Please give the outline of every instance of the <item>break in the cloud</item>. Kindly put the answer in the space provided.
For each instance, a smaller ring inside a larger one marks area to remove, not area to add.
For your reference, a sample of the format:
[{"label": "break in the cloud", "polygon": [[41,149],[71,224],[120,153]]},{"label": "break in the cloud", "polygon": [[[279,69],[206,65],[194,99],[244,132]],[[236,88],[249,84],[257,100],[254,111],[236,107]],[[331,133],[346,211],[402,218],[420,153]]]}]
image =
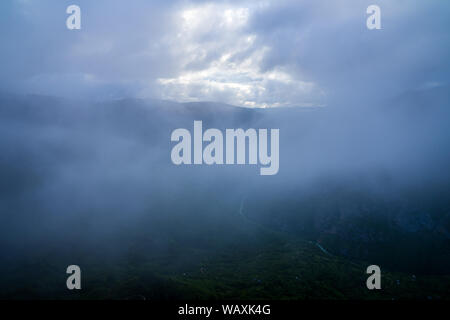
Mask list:
[{"label": "break in the cloud", "polygon": [[271,48],[257,41],[258,33],[248,28],[251,14],[262,6],[250,6],[244,7],[227,4],[216,4],[206,3],[182,9],[176,13],[178,21],[175,38],[176,43],[174,47],[181,50],[182,69],[175,77],[167,78],[159,78],[160,89],[164,98],[188,101],[194,101],[200,99],[228,102],[234,104],[251,107],[284,106],[299,103],[306,105],[320,100],[321,91],[315,83],[298,78],[296,74],[291,74],[286,68],[275,66],[269,70],[261,70],[261,65]]},{"label": "break in the cloud", "polygon": [[[448,34],[450,6],[445,0],[375,1],[327,0],[311,1],[167,1],[49,1],[10,0],[0,3],[0,34],[3,42],[0,57],[2,65],[1,89],[66,96],[81,96],[103,98],[128,96],[157,98],[181,101],[216,101],[251,107],[298,106],[317,106],[327,104],[336,98],[346,102],[391,97],[408,90],[426,87],[430,84],[448,85],[450,43]],[[66,7],[74,3],[80,5],[82,12],[82,31],[70,31],[65,28]],[[365,25],[367,5],[378,3],[382,9],[382,30],[368,31]]]}]

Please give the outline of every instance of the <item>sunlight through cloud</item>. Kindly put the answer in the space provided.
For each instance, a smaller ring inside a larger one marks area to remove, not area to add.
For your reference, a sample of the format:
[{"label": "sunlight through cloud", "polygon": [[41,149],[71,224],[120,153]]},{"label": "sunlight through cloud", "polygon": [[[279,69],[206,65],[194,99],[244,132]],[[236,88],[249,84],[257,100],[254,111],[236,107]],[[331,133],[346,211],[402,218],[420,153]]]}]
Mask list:
[{"label": "sunlight through cloud", "polygon": [[157,78],[162,98],[170,100],[185,101],[222,101],[232,104],[249,107],[270,107],[299,105],[298,100],[299,96],[307,97],[320,91],[313,82],[301,81],[287,71],[277,67],[270,70],[261,70],[261,66],[266,54],[271,48],[258,42],[257,35],[249,32],[246,28],[250,19],[251,7],[234,7],[222,5],[208,4],[200,6],[187,8],[178,13],[179,21],[177,40],[173,48],[183,61],[180,72],[175,77]]}]

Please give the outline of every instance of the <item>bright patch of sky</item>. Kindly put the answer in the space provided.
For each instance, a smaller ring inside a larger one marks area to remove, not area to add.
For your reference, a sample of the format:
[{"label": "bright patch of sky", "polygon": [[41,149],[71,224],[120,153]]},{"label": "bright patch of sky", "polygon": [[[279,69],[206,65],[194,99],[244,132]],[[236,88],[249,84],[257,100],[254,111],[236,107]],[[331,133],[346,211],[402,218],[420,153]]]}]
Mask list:
[{"label": "bright patch of sky", "polygon": [[[299,103],[297,98],[302,97],[308,98],[313,94],[318,96],[322,93],[314,82],[299,79],[283,68],[277,67],[270,70],[261,70],[260,66],[264,58],[271,48],[257,41],[258,35],[247,28],[250,16],[253,11],[261,7],[245,7],[220,4],[202,4],[197,6],[185,8],[176,13],[178,22],[173,50],[179,50],[183,59],[182,71],[174,77],[166,78],[159,78],[158,82],[161,86],[162,97],[169,100],[188,101],[225,101],[232,104],[248,107],[265,107],[292,106]],[[306,105],[312,104],[306,99],[299,104]],[[274,91],[278,92],[275,98]]]}]

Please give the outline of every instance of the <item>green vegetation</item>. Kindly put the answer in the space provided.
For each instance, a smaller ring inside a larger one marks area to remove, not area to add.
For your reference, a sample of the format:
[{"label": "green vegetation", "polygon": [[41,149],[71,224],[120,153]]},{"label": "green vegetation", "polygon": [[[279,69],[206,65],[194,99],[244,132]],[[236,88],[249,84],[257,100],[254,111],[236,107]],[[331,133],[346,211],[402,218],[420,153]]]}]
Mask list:
[{"label": "green vegetation", "polygon": [[302,240],[258,226],[240,216],[243,221],[239,228],[227,232],[218,221],[216,227],[204,232],[199,240],[198,234],[187,228],[184,234],[178,234],[168,241],[166,249],[156,254],[146,250],[150,235],[134,238],[124,253],[113,257],[104,257],[100,252],[96,255],[89,252],[70,252],[71,257],[79,255],[82,260],[82,291],[70,291],[65,288],[65,266],[71,263],[64,257],[42,256],[23,266],[21,270],[11,270],[7,290],[2,292],[0,298],[88,299],[271,299],[425,299],[448,299],[450,295],[450,276],[416,276],[409,273],[391,273],[382,267],[382,290],[368,290],[365,283],[368,276],[365,271],[369,263],[352,261],[323,252],[314,242]]}]

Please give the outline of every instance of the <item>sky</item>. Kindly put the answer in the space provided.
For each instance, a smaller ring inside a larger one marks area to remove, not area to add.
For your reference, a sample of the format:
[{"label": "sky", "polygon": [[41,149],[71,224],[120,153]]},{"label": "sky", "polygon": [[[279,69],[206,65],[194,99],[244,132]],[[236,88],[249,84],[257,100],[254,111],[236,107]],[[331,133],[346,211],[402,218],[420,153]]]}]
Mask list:
[{"label": "sky", "polygon": [[[163,99],[182,102],[197,101],[213,101],[248,107],[313,106],[322,107],[344,102],[391,99],[408,91],[439,86],[447,86],[449,82],[450,30],[450,3],[445,0],[389,0],[287,1],[283,0],[251,1],[100,1],[7,0],[0,3],[0,36],[2,40],[0,90],[78,98],[113,99],[126,97]],[[67,30],[66,25],[66,8],[73,3],[81,7],[81,30]],[[366,9],[371,3],[381,7],[381,30],[368,30],[366,26]]]}]

